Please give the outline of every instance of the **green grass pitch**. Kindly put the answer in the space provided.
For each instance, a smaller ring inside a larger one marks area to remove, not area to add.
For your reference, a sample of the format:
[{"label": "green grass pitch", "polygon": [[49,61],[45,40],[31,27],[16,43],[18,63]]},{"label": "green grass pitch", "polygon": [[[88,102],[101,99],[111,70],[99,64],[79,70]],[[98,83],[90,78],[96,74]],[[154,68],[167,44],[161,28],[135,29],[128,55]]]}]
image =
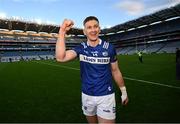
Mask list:
[{"label": "green grass pitch", "polygon": [[[38,123],[41,122],[51,123],[56,122],[81,123],[86,121],[81,109],[81,87],[79,67],[79,61],[74,61],[66,63],[58,63],[55,61],[32,61],[29,62],[0,63],[0,122],[34,122]],[[117,113],[116,122],[127,122],[131,123],[136,122],[180,122],[180,81],[176,81],[175,54],[157,54],[152,55],[143,55],[144,63],[141,64],[138,60],[137,55],[122,55],[118,56],[119,64],[120,69],[124,77],[130,101],[128,105],[125,107],[120,104],[120,95],[118,89],[115,84],[117,105]]]}]

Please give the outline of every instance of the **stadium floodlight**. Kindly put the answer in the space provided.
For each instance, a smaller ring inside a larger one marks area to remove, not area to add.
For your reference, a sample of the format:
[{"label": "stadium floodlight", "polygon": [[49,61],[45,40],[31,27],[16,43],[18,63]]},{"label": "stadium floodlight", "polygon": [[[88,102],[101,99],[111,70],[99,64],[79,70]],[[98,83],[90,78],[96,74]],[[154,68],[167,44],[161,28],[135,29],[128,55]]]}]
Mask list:
[{"label": "stadium floodlight", "polygon": [[113,32],[112,33],[108,33],[105,35],[112,35],[116,33]]},{"label": "stadium floodlight", "polygon": [[148,26],[146,25],[142,25],[138,27],[136,28],[142,28]]},{"label": "stadium floodlight", "polygon": [[57,39],[58,38],[58,34],[56,33],[50,33],[52,36],[53,37]]},{"label": "stadium floodlight", "polygon": [[85,37],[85,35],[76,35],[79,37]]},{"label": "stadium floodlight", "polygon": [[3,31],[8,32],[10,30],[6,29],[0,29],[0,31]]},{"label": "stadium floodlight", "polygon": [[162,21],[158,21],[153,23],[149,24],[151,25],[153,25],[157,24],[162,23]]},{"label": "stadium floodlight", "polygon": [[175,17],[174,17],[166,19],[165,21],[168,21],[180,18],[179,16]]},{"label": "stadium floodlight", "polygon": [[10,30],[6,31],[0,31],[0,34],[11,35],[13,35],[13,31],[8,31]]},{"label": "stadium floodlight", "polygon": [[52,34],[50,34],[46,32],[39,32],[38,34],[41,36],[47,37],[51,37],[52,38],[53,37]]},{"label": "stadium floodlight", "polygon": [[73,37],[77,35],[72,34],[68,34],[70,35],[66,35],[66,37]]},{"label": "stadium floodlight", "polygon": [[26,31],[27,33],[32,34],[37,34],[37,32],[33,31]]},{"label": "stadium floodlight", "polygon": [[126,31],[129,31],[136,30],[134,29],[136,28],[131,28]]},{"label": "stadium floodlight", "polygon": [[122,33],[126,31],[122,30],[120,31],[116,32],[118,33]]},{"label": "stadium floodlight", "polygon": [[58,33],[49,33],[53,35],[58,35]]},{"label": "stadium floodlight", "polygon": [[30,36],[40,36],[40,34],[36,33],[38,32],[32,31],[26,31],[26,33]]},{"label": "stadium floodlight", "polygon": [[106,34],[99,34],[99,36],[104,36]]},{"label": "stadium floodlight", "polygon": [[21,33],[25,31],[22,30],[11,30],[18,33]]}]

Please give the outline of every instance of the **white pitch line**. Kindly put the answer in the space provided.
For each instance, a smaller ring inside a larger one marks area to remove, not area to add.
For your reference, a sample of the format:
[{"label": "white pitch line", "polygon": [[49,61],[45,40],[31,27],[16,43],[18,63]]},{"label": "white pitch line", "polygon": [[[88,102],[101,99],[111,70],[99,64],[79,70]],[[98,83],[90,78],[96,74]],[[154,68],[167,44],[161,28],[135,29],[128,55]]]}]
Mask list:
[{"label": "white pitch line", "polygon": [[61,65],[57,65],[48,63],[40,62],[35,61],[36,63],[43,64],[51,66],[54,66],[68,69],[74,70],[78,70],[79,72],[80,69],[66,66]]},{"label": "white pitch line", "polygon": [[[143,80],[131,78],[129,77],[125,77],[123,76],[124,79],[131,80],[135,81],[140,82],[151,84],[157,85],[170,88],[179,89],[180,89],[180,87],[173,86],[171,85],[167,85],[155,82]],[[80,69],[66,66],[60,65],[51,64],[42,62],[39,62],[35,61],[36,63],[43,64],[51,66],[54,66],[64,68],[73,70],[80,71]]]},{"label": "white pitch line", "polygon": [[127,77],[123,77],[124,79],[131,80],[135,81],[140,82],[151,84],[162,86],[171,88],[180,89],[180,87],[173,86],[171,85],[167,85],[155,82],[142,80],[138,79],[131,78]]}]

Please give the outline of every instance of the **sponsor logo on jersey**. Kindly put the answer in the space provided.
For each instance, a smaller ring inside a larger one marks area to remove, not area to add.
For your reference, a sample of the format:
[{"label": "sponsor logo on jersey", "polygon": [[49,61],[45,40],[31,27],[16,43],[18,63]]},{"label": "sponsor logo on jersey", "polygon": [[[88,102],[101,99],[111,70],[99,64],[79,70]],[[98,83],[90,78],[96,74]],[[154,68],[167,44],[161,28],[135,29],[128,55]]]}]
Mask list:
[{"label": "sponsor logo on jersey", "polygon": [[110,62],[110,57],[89,57],[85,55],[80,54],[80,61],[86,62],[94,64],[109,64]]}]

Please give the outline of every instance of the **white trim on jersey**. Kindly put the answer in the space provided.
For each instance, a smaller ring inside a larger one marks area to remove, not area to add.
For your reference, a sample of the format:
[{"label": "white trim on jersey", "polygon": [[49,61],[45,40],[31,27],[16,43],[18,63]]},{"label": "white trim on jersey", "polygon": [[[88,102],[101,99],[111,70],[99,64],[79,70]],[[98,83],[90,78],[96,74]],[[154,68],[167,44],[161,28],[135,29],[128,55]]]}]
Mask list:
[{"label": "white trim on jersey", "polygon": [[89,57],[85,55],[80,54],[80,58],[79,56],[80,60],[81,61],[94,64],[109,64],[110,62],[110,57]]},{"label": "white trim on jersey", "polygon": [[87,48],[87,46],[84,42],[80,43],[82,44],[84,48]]},{"label": "white trim on jersey", "polygon": [[[99,45],[101,45],[102,41],[103,40],[99,39]],[[91,46],[90,45],[87,40],[87,46]]]},{"label": "white trim on jersey", "polygon": [[104,42],[103,47],[103,48],[108,49],[109,45],[109,43],[108,42]]}]

